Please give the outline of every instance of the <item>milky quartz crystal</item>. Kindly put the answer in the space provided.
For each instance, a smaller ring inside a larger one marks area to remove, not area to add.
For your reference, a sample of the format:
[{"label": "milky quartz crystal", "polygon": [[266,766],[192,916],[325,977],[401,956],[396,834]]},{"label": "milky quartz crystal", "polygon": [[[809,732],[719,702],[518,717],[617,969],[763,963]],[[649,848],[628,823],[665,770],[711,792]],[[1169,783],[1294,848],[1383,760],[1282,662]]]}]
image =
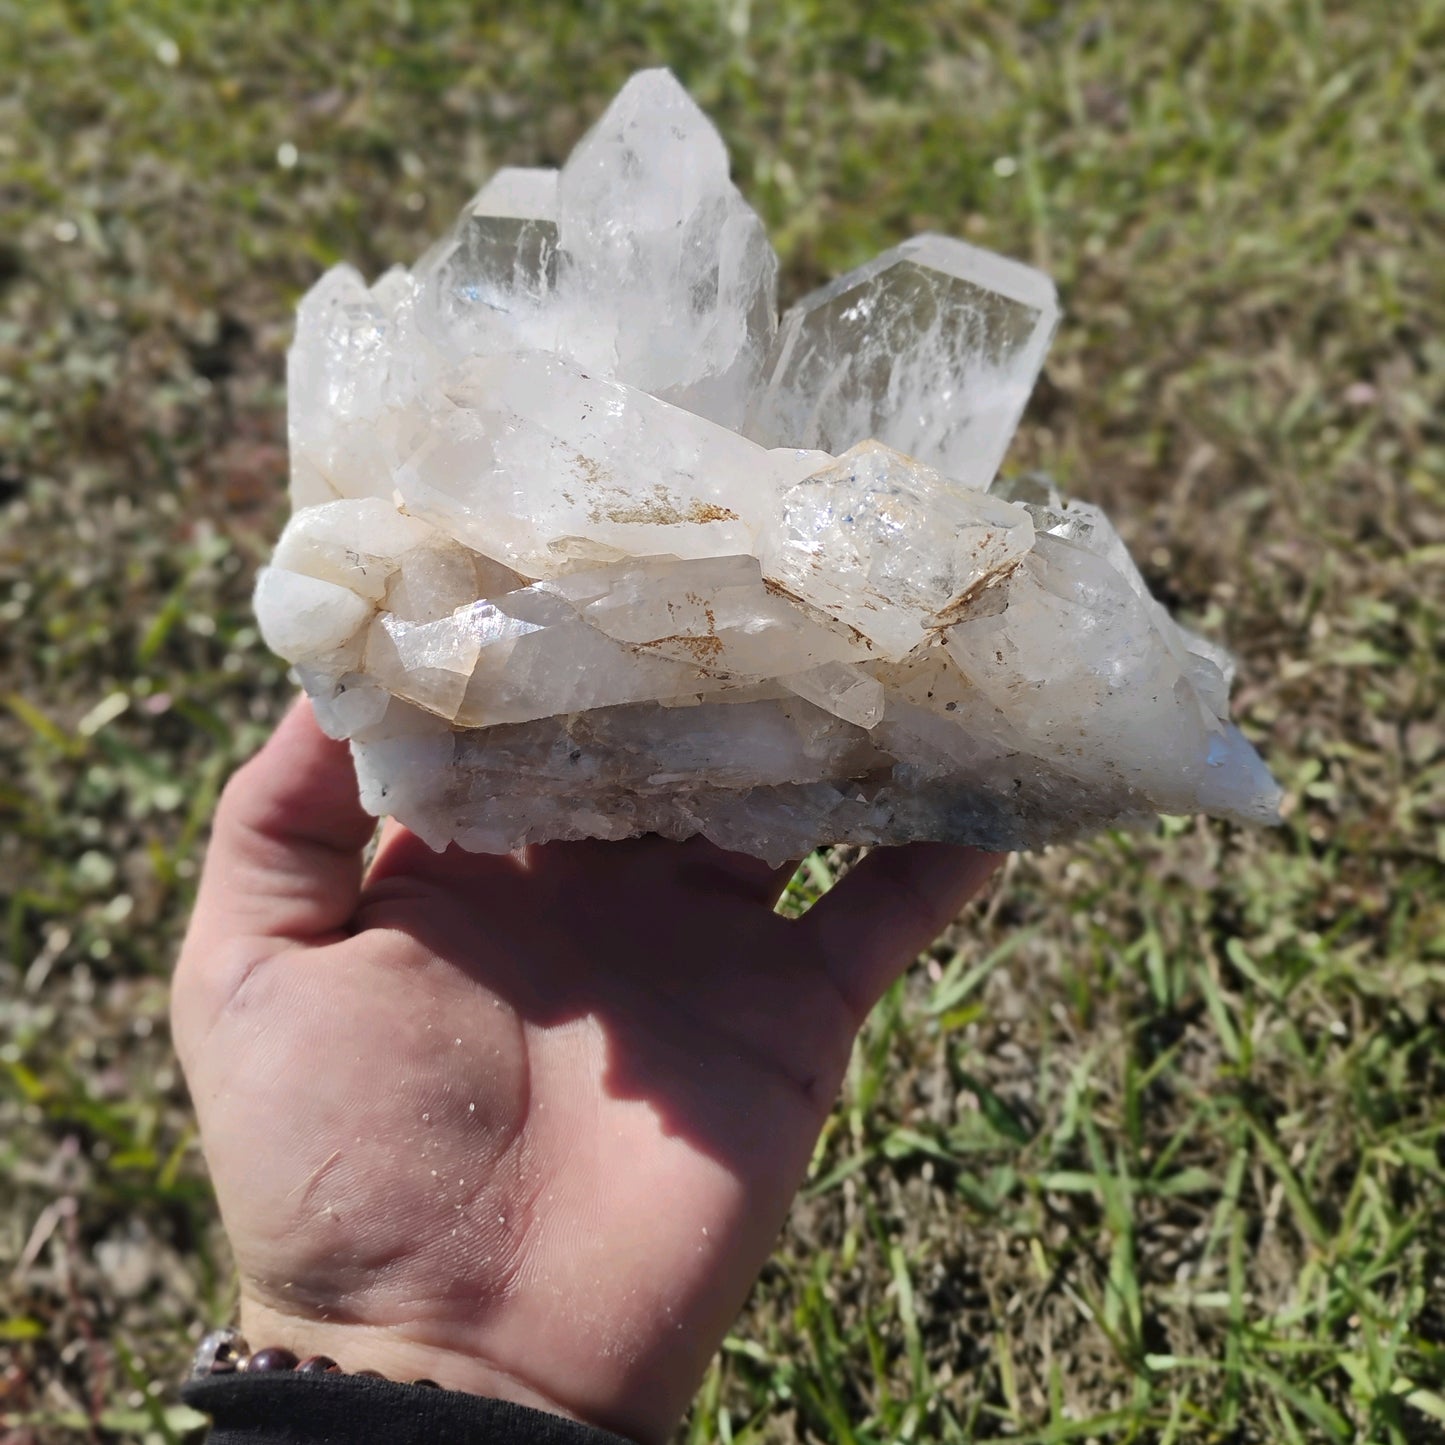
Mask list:
[{"label": "milky quartz crystal", "polygon": [[395,816],[429,843],[493,852],[554,839],[698,835],[779,864],[824,843],[888,844],[929,838],[1007,849],[1042,845],[1163,811],[1271,822],[1279,790],[1227,715],[1231,662],[1220,648],[1177,627],[1150,594],[1112,527],[1096,507],[995,478],[1059,317],[1054,287],[1041,272],[943,236],[917,236],[776,315],[776,260],[760,221],[733,185],[719,135],[667,71],[634,76],[561,170],[501,170],[413,269],[395,268],[370,287],[347,265],[329,271],[302,301],[289,368],[293,516],[257,586],[256,607],[267,644],[294,665],[326,730],[351,741],[365,806]]}]

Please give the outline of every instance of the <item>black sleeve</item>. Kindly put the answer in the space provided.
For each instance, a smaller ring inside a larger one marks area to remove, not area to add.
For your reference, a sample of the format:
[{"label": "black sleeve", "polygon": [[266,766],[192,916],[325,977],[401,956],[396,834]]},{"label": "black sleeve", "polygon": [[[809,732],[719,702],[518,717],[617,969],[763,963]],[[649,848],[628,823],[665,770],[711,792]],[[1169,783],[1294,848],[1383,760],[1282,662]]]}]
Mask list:
[{"label": "black sleeve", "polygon": [[383,1445],[631,1445],[622,1437],[554,1415],[467,1393],[390,1382],[365,1376],[276,1372],[256,1375],[232,1374],[206,1377],[188,1382],[180,1392],[187,1405],[213,1417],[207,1445]]}]

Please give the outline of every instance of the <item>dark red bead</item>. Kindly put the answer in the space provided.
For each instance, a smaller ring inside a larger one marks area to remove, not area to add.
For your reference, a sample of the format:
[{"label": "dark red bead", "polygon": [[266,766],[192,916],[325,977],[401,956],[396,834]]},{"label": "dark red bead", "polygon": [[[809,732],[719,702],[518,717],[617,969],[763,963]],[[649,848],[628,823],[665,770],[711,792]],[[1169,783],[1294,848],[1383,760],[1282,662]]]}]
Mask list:
[{"label": "dark red bead", "polygon": [[318,1354],[309,1356],[301,1360],[295,1368],[297,1373],[320,1373],[339,1372],[340,1368],[335,1361],[327,1356]]},{"label": "dark red bead", "polygon": [[364,1369],[353,1372],[354,1376],[381,1379],[387,1378],[380,1372],[373,1369]]},{"label": "dark red bead", "polygon": [[423,1377],[414,1379],[409,1382],[412,1385],[426,1388],[439,1389],[441,1388],[437,1382],[429,1378]]},{"label": "dark red bead", "polygon": [[298,1363],[297,1356],[291,1351],[283,1347],[268,1347],[256,1351],[250,1358],[246,1366],[247,1373],[268,1372],[282,1372],[294,1370]]}]

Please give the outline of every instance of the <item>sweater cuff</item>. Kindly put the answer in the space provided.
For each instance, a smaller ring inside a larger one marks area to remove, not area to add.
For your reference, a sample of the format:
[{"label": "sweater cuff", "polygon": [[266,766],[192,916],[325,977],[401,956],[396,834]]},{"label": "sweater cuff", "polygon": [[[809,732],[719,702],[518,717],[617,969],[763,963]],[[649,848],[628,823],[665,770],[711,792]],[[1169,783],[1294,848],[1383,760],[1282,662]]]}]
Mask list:
[{"label": "sweater cuff", "polygon": [[365,1376],[271,1372],[255,1375],[233,1374],[208,1376],[190,1381],[180,1391],[186,1404],[214,1419],[206,1445],[382,1445],[567,1445],[632,1445],[623,1437],[556,1415],[468,1393],[397,1383]]}]

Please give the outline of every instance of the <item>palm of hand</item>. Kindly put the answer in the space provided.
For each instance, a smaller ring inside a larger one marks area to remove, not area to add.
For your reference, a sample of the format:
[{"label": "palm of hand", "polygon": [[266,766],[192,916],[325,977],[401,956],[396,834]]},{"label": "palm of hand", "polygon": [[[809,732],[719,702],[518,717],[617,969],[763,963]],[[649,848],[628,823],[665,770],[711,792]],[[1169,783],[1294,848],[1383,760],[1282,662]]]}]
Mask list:
[{"label": "palm of hand", "polygon": [[209,1163],[242,1278],[243,1324],[257,1341],[296,1341],[344,1359],[347,1344],[364,1341],[370,1361],[577,1415],[647,1439],[664,1436],[683,1408],[770,1249],[842,1075],[855,1029],[876,993],[986,875],[988,860],[953,849],[875,856],[874,878],[847,884],[807,928],[771,912],[781,875],[701,842],[551,845],[520,859],[431,853],[401,829],[389,829],[363,885],[358,854],[370,825],[357,808],[345,751],[325,742],[302,707],[228,791],[175,990],[176,1039],[194,1092]]}]

